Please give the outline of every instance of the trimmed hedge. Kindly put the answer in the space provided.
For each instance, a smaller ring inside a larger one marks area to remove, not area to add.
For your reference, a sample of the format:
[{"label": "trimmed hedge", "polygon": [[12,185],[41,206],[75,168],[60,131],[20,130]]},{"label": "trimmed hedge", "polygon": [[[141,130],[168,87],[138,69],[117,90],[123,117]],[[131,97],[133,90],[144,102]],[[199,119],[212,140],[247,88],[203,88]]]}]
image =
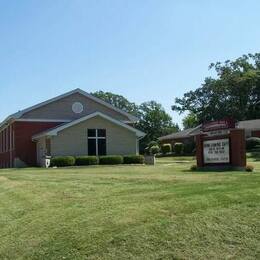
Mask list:
[{"label": "trimmed hedge", "polygon": [[256,137],[249,137],[251,138],[247,138],[246,141],[246,147],[249,151],[250,150],[257,147],[258,146],[260,146],[260,138]]},{"label": "trimmed hedge", "polygon": [[140,155],[127,155],[129,156],[124,156],[123,159],[123,163],[126,164],[143,164],[144,162],[144,156]]},{"label": "trimmed hedge", "polygon": [[129,155],[123,156],[117,155],[113,155],[111,156],[100,156],[99,158],[96,156],[80,156],[76,157],[70,156],[61,156],[55,157],[51,159],[51,166],[54,167],[63,167],[72,166],[77,165],[75,166],[92,165],[98,165],[98,164],[102,165],[106,165],[127,164],[143,164],[144,162],[144,156],[140,155]]},{"label": "trimmed hedge", "polygon": [[176,155],[180,155],[183,154],[184,147],[183,143],[175,143],[174,146],[174,151]]},{"label": "trimmed hedge", "polygon": [[75,164],[75,158],[71,156],[62,156],[58,157],[55,157],[51,159],[51,166],[63,167],[70,166],[74,166]]},{"label": "trimmed hedge", "polygon": [[123,156],[117,155],[113,155],[115,156],[100,156],[99,159],[99,164],[104,165],[109,165],[122,164],[123,162]]},{"label": "trimmed hedge", "polygon": [[96,156],[79,156],[75,158],[75,165],[79,166],[88,165],[97,165],[98,163],[98,157]]},{"label": "trimmed hedge", "polygon": [[163,154],[171,153],[172,152],[172,148],[171,144],[164,144],[161,146],[161,150]]}]

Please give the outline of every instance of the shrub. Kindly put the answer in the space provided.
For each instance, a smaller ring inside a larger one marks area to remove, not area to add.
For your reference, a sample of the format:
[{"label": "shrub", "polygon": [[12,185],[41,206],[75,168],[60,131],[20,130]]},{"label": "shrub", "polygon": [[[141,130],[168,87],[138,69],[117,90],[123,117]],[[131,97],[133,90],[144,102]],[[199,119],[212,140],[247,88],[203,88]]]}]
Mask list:
[{"label": "shrub", "polygon": [[116,155],[112,156],[103,156],[99,157],[99,163],[102,165],[109,165],[122,164],[123,162],[123,157],[119,155]]},{"label": "shrub", "polygon": [[195,144],[195,142],[190,142],[185,144],[184,145],[183,150],[184,154],[194,154]]},{"label": "shrub", "polygon": [[143,164],[144,162],[144,156],[140,155],[127,155],[129,156],[124,156],[123,159],[124,164]]},{"label": "shrub", "polygon": [[164,144],[161,146],[161,150],[163,154],[166,154],[171,152],[172,151],[172,147],[171,144]]},{"label": "shrub", "polygon": [[254,168],[255,167],[251,165],[247,165],[245,169],[247,172],[253,172]]},{"label": "shrub", "polygon": [[156,146],[152,146],[149,151],[151,152],[149,153],[154,155],[160,152],[160,149],[158,145],[154,145]]},{"label": "shrub", "polygon": [[68,166],[72,166],[75,165],[75,158],[71,156],[62,156],[58,157],[55,157],[51,159],[51,166],[64,167]]},{"label": "shrub", "polygon": [[183,153],[184,147],[183,143],[175,143],[174,146],[174,151],[176,155],[181,155]]},{"label": "shrub", "polygon": [[97,165],[98,163],[98,157],[96,156],[78,156],[80,157],[76,157],[75,160],[75,165],[79,166],[84,165]]},{"label": "shrub", "polygon": [[158,146],[158,143],[156,141],[153,141],[149,142],[147,146],[150,148],[153,146]]},{"label": "shrub", "polygon": [[191,171],[196,171],[197,169],[197,165],[192,165],[190,168]]},{"label": "shrub", "polygon": [[259,145],[260,147],[260,138],[256,137],[249,137],[251,138],[247,138],[246,141],[246,148],[249,150],[254,148]]}]

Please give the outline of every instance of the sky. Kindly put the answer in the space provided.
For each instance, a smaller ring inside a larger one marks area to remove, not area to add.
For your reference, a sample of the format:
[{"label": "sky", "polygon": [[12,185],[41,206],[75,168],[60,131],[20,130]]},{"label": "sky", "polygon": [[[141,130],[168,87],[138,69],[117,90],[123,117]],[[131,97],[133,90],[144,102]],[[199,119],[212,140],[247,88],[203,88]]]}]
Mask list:
[{"label": "sky", "polygon": [[80,88],[88,92],[101,90],[123,95],[130,100],[139,104],[146,101],[154,100],[162,104],[165,109],[173,118],[174,122],[181,124],[183,116],[170,111],[176,97],[182,97],[185,92],[198,88],[206,77],[215,74],[207,69],[211,62],[222,61],[229,59],[234,59],[244,54],[258,52],[260,45],[260,1],[224,0],[124,0],[51,0],[37,1],[22,0],[0,0],[0,121],[10,114],[76,88]]}]

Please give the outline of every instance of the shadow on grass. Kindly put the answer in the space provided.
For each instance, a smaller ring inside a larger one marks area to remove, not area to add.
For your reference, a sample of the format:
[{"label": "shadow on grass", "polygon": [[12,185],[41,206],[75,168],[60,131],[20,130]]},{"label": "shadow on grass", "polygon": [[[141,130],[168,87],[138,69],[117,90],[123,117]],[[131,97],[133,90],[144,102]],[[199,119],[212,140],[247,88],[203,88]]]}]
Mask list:
[{"label": "shadow on grass", "polygon": [[247,154],[247,158],[252,160],[255,161],[260,161],[260,151],[253,151],[248,153]]}]

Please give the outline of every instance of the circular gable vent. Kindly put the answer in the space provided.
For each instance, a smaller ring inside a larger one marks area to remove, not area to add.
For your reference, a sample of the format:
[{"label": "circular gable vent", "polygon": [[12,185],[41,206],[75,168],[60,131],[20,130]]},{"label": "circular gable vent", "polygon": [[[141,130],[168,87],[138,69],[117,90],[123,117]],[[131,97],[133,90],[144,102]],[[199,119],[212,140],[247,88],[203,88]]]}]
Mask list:
[{"label": "circular gable vent", "polygon": [[75,113],[77,113],[77,114],[82,112],[83,111],[83,107],[82,103],[78,102],[74,102],[76,103],[73,103],[72,107],[72,111]]}]

